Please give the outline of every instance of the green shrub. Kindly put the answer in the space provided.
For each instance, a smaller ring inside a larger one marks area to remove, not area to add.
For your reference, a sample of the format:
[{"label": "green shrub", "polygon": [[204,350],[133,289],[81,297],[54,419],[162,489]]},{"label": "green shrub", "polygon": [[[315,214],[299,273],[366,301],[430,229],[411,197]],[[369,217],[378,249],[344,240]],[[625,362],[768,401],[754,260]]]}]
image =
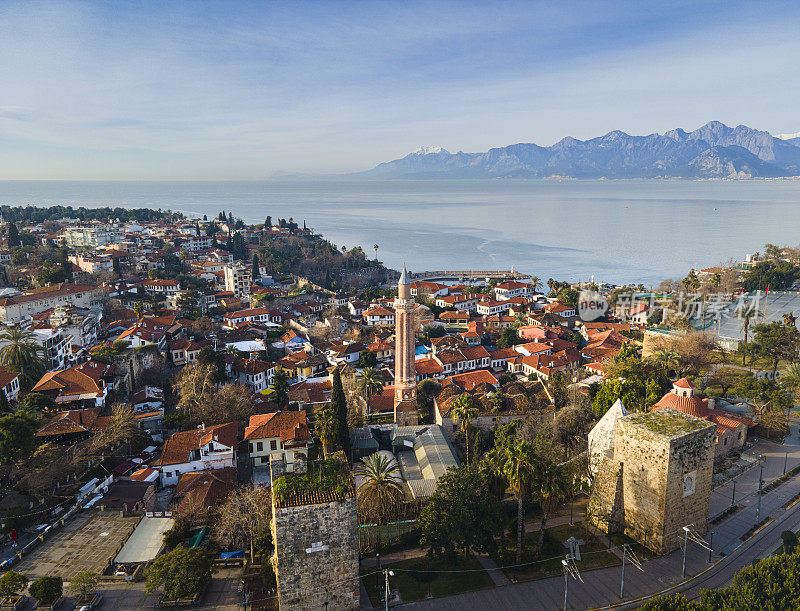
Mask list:
[{"label": "green shrub", "polygon": [[7,596],[19,593],[21,591],[27,586],[29,579],[24,575],[13,571],[9,571],[0,578],[0,595]]},{"label": "green shrub", "polygon": [[61,577],[53,576],[46,576],[40,578],[32,583],[29,588],[30,595],[39,603],[48,603],[53,602],[58,599],[63,595],[63,581]]}]

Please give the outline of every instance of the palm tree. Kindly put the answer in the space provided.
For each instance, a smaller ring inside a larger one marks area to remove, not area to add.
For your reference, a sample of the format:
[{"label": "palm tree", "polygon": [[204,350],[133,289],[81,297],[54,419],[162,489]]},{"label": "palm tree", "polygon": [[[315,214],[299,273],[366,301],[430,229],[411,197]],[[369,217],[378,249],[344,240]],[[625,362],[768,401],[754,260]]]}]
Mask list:
[{"label": "palm tree", "polygon": [[358,388],[366,400],[367,407],[369,410],[369,403],[372,395],[382,392],[383,388],[383,384],[378,374],[377,370],[371,367],[367,367],[362,370],[361,375],[358,381]]},{"label": "palm tree", "polygon": [[46,365],[43,348],[36,341],[36,335],[33,331],[14,326],[0,331],[0,364],[12,372],[19,372],[22,386],[26,390],[34,386],[46,369]]},{"label": "palm tree", "polygon": [[561,501],[568,496],[571,486],[566,468],[546,459],[539,462],[534,482],[533,491],[534,495],[538,500],[542,510],[542,515],[536,551],[537,558],[541,557],[541,552],[547,520],[550,514]]},{"label": "palm tree", "polygon": [[[750,320],[754,315],[753,311],[748,310],[742,314],[743,323],[741,329],[744,335],[743,343],[747,346],[748,340],[748,334],[750,326]],[[743,356],[743,361],[742,365],[744,366],[745,362]]]},{"label": "palm tree", "polygon": [[537,292],[541,289],[542,285],[540,278],[536,276],[533,276],[530,280],[529,284],[533,291]]},{"label": "palm tree", "polygon": [[665,348],[661,348],[654,351],[650,356],[650,358],[653,362],[662,367],[665,372],[672,368],[676,367],[679,361],[679,355],[675,352]]},{"label": "palm tree", "polygon": [[397,510],[403,501],[404,495],[399,466],[395,459],[383,453],[377,452],[365,459],[355,467],[354,474],[361,478],[357,491],[357,500],[359,509],[363,512],[364,516],[379,525],[383,525],[397,514]]},{"label": "palm tree", "polygon": [[375,252],[375,259],[377,262],[378,258],[378,251],[379,247],[376,243],[375,245],[374,243],[373,248]]},{"label": "palm tree", "polygon": [[524,504],[532,485],[534,476],[540,461],[531,444],[524,441],[515,440],[512,445],[492,450],[488,456],[488,462],[493,471],[503,478],[507,484],[513,491],[517,501],[517,530],[516,565],[521,564],[525,535],[525,509]]},{"label": "palm tree", "polygon": [[316,434],[318,435],[323,446],[323,452],[326,456],[330,451],[331,444],[335,441],[338,429],[338,422],[335,414],[330,407],[326,407],[316,415],[314,425]]},{"label": "palm tree", "polygon": [[459,423],[461,430],[465,433],[466,451],[466,460],[468,466],[469,464],[469,433],[470,423],[477,415],[478,411],[474,404],[473,396],[468,393],[464,393],[457,398],[451,412],[453,419]]}]

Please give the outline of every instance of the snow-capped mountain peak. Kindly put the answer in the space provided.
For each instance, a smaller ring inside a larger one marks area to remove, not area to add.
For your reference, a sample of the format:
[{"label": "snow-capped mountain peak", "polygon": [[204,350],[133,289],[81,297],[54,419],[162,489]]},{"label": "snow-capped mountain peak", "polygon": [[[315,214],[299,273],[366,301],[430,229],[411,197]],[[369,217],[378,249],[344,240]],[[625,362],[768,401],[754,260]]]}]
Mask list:
[{"label": "snow-capped mountain peak", "polygon": [[795,132],[797,133],[785,134],[778,134],[775,136],[779,139],[783,140],[787,140],[796,138],[800,137],[800,132]]},{"label": "snow-capped mountain peak", "polygon": [[443,153],[449,153],[441,147],[435,146],[421,146],[409,154],[411,155],[423,155]]}]

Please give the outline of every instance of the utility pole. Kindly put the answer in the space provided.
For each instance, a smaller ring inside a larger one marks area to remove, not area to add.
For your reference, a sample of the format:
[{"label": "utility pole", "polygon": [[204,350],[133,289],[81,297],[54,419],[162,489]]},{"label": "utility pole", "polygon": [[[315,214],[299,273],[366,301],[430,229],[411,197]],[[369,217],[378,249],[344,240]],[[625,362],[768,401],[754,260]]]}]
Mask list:
[{"label": "utility pole", "polygon": [[[759,485],[758,492],[758,496],[757,513],[756,526],[760,522],[761,506],[762,495],[763,473],[763,461],[760,466]],[[764,457],[760,456],[760,459]]]},{"label": "utility pole", "polygon": [[623,554],[622,561],[621,577],[620,598],[624,598],[624,586],[625,566],[626,558],[627,544],[623,544],[622,547]]},{"label": "utility pole", "polygon": [[733,490],[731,504],[731,508],[733,508],[735,504],[735,493],[736,483],[734,480],[733,485]]},{"label": "utility pole", "polygon": [[685,539],[683,549],[683,554],[682,575],[682,579],[685,578],[686,568],[686,555],[688,544],[688,540],[689,526],[685,526],[683,527]]},{"label": "utility pole", "polygon": [[712,560],[713,544],[713,539],[714,533],[713,529],[710,533],[709,550],[708,564],[709,562],[710,564]]},{"label": "utility pole", "polygon": [[788,449],[785,454],[785,457],[783,471],[783,475],[785,475],[786,474],[788,457]]},{"label": "utility pole", "polygon": [[563,566],[565,583],[564,600],[563,610],[565,611],[567,610],[568,590],[568,573],[569,573],[568,569],[569,567],[568,562],[565,558],[561,560]]}]

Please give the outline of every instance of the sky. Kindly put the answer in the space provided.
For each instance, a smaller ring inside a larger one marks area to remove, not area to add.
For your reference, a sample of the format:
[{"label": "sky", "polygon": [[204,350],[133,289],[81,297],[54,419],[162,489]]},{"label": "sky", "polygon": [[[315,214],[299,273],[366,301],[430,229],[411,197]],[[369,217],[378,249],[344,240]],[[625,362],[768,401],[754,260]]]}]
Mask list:
[{"label": "sky", "polygon": [[800,57],[800,2],[681,2],[386,2],[284,2],[162,2],[45,2],[0,0],[0,179],[256,180],[289,174],[311,175],[356,172],[404,155],[424,144],[472,152],[523,141],[549,145],[568,135],[584,140],[618,128],[632,134],[647,134],[679,127],[691,130],[713,119],[767,130],[775,134],[800,131],[798,61]]}]

